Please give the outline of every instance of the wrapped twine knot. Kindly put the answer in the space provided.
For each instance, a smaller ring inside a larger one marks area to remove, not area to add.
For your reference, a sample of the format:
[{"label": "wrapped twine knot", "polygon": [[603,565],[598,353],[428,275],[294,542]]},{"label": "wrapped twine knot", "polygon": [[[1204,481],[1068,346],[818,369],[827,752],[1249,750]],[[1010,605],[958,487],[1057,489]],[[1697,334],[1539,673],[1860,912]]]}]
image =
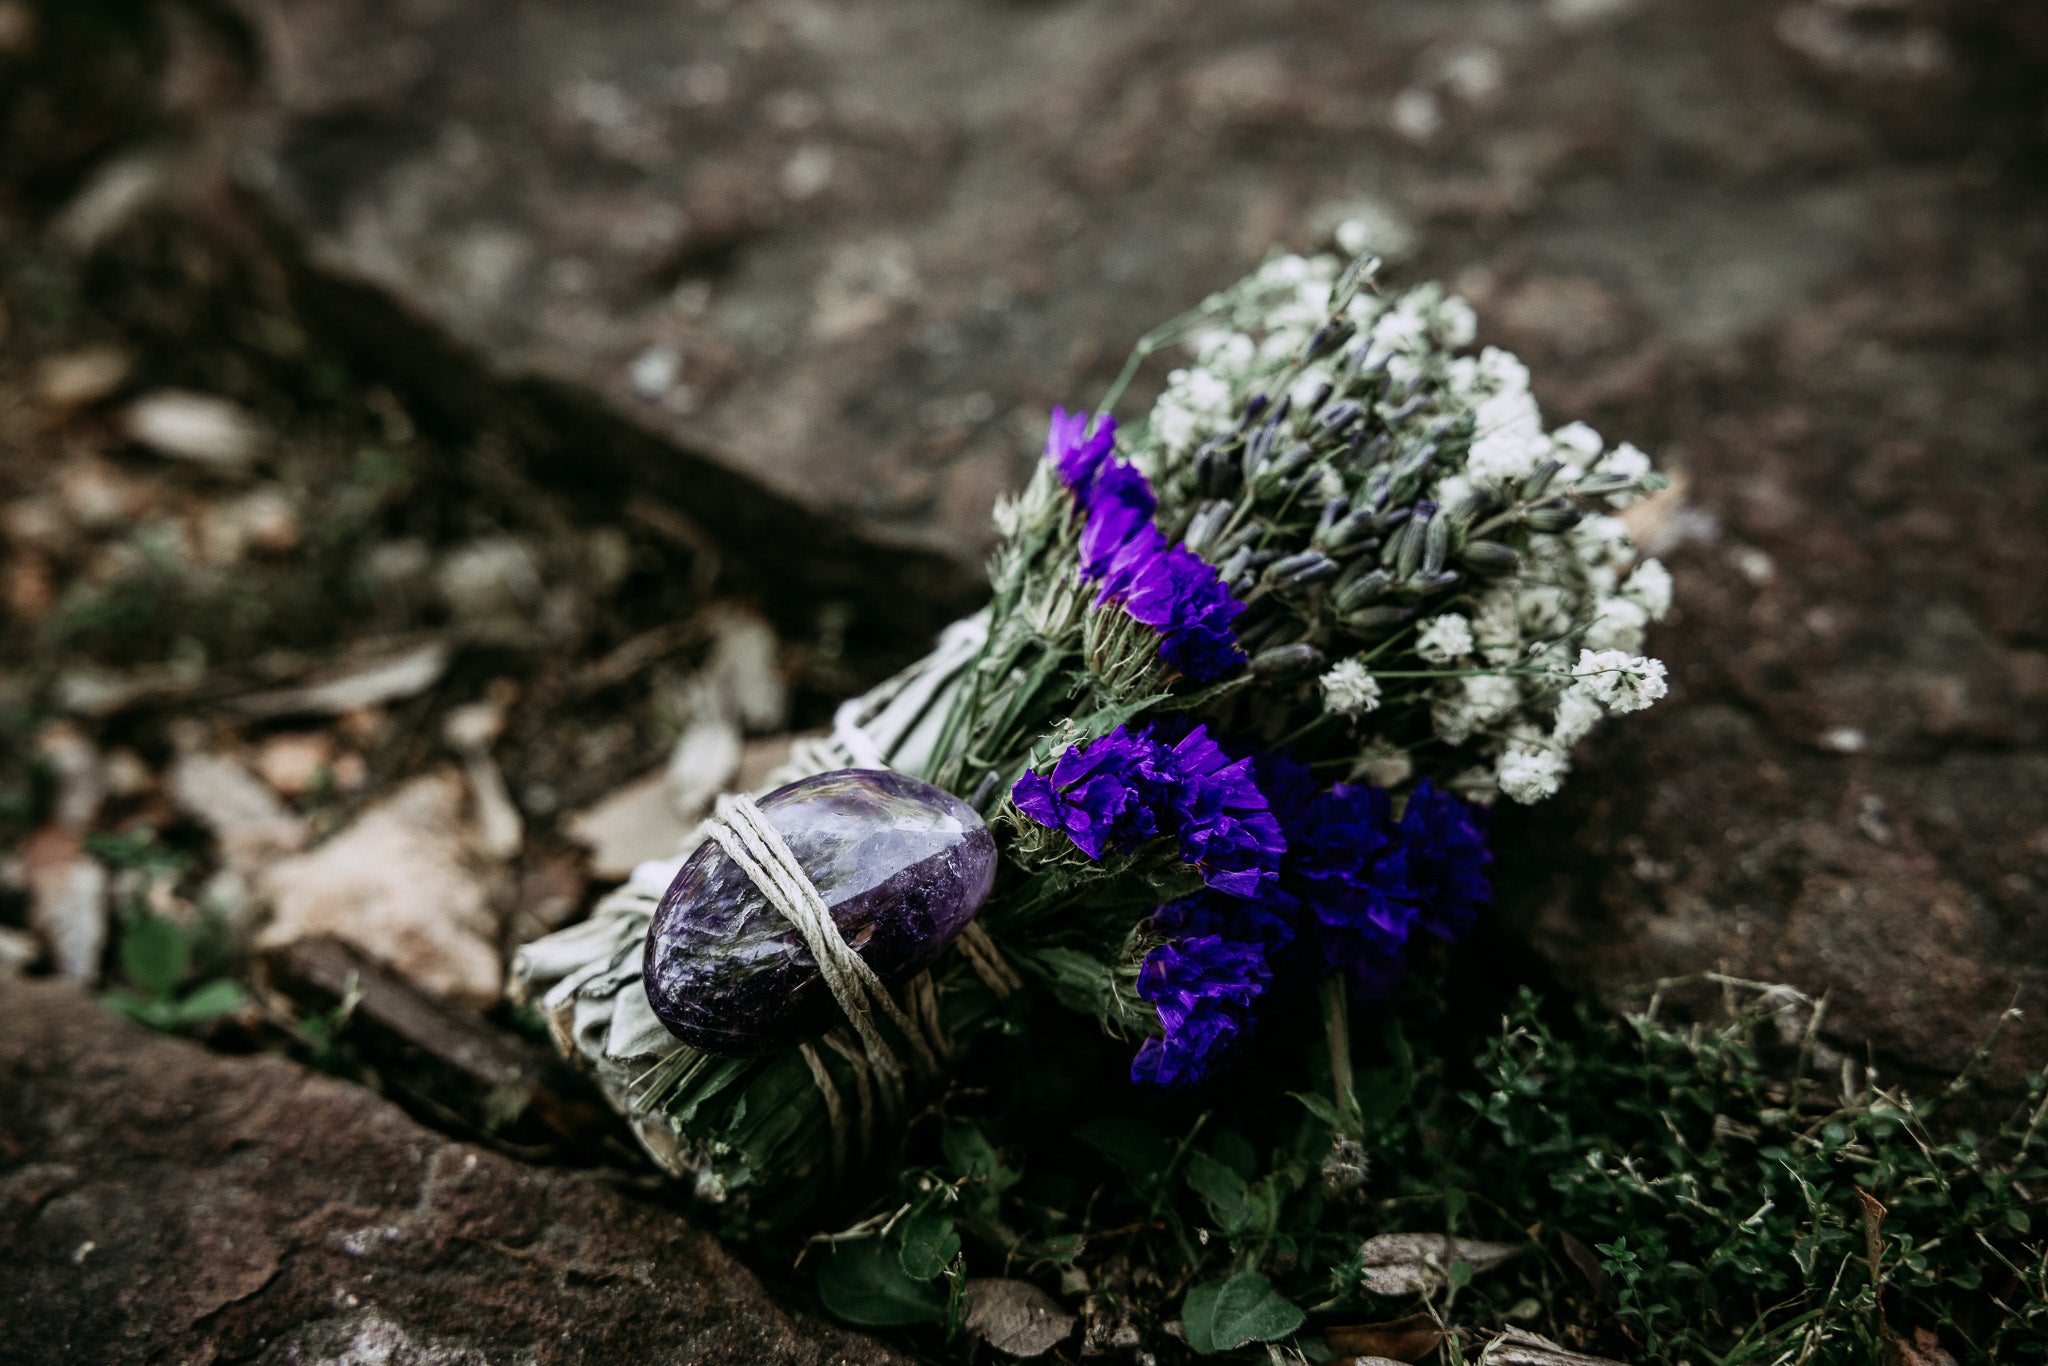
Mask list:
[{"label": "wrapped twine knot", "polygon": [[[939,1016],[936,992],[928,972],[918,974],[904,989],[908,1008],[899,1004],[873,970],[845,940],[824,899],[789,846],[752,797],[722,795],[702,830],[751,881],[768,903],[798,931],[859,1043],[856,1048],[836,1032],[823,1040],[852,1067],[858,1101],[860,1146],[864,1154],[871,1147],[877,1107],[891,1114],[900,1114],[906,1099],[905,1065],[877,1023],[877,1015],[887,1020],[906,1043],[916,1075],[924,1080],[938,1076],[939,1058],[952,1052]],[[970,966],[999,999],[1006,999],[1020,983],[982,927],[971,922],[957,941]],[[850,1125],[843,1099],[814,1043],[799,1046],[831,1120],[835,1168],[845,1170]]]}]

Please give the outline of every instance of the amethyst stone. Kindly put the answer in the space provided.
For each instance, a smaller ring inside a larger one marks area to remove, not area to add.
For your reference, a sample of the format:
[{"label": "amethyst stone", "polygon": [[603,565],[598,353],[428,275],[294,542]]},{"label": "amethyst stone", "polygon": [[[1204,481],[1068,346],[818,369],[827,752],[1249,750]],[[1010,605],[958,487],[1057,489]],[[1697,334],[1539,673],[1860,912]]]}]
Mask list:
[{"label": "amethyst stone", "polygon": [[[845,940],[886,984],[894,985],[930,965],[976,913],[991,889],[996,859],[993,837],[979,815],[961,799],[927,783],[889,771],[843,770],[798,780],[759,800],[759,808],[793,853],[823,898]],[[796,930],[716,844],[708,840],[683,866],[654,914],[645,950],[644,979],[651,1006],[670,1032],[706,1053],[741,1056],[777,1051],[826,1030],[843,1017],[811,953]]]}]

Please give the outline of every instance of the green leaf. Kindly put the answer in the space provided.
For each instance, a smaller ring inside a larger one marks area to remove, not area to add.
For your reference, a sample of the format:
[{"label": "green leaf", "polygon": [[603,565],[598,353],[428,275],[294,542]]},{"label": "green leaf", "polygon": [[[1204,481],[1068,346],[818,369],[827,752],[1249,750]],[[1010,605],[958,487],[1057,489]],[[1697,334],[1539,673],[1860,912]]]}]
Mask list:
[{"label": "green leaf", "polygon": [[1211,1154],[1248,1182],[1258,1174],[1259,1164],[1256,1151],[1250,1141],[1234,1129],[1219,1126],[1210,1131],[1206,1146]]},{"label": "green leaf", "polygon": [[1207,1200],[1218,1225],[1225,1233],[1233,1235],[1242,1231],[1250,1222],[1251,1212],[1247,1206],[1247,1187],[1244,1178],[1230,1167],[1205,1152],[1194,1151],[1187,1158],[1186,1177],[1188,1185]]},{"label": "green leaf", "polygon": [[817,1284],[821,1300],[829,1312],[848,1323],[872,1328],[944,1321],[947,1294],[935,1284],[907,1276],[898,1257],[877,1238],[838,1245],[819,1267]]},{"label": "green leaf", "polygon": [[1017,1183],[1021,1175],[1005,1166],[998,1152],[978,1127],[961,1121],[948,1123],[942,1137],[942,1145],[947,1161],[958,1174],[981,1182],[995,1190],[1006,1190]]},{"label": "green leaf", "polygon": [[961,1241],[954,1227],[954,1219],[941,1209],[928,1208],[914,1213],[905,1220],[900,1230],[901,1244],[899,1259],[903,1272],[914,1280],[930,1281],[943,1274],[960,1252]]},{"label": "green leaf", "polygon": [[1093,1148],[1139,1183],[1153,1182],[1171,1161],[1171,1148],[1163,1133],[1154,1125],[1138,1119],[1118,1116],[1102,1116],[1085,1122],[1074,1130],[1074,1136]]},{"label": "green leaf", "polygon": [[1205,1283],[1190,1290],[1183,1303],[1182,1319],[1188,1345],[1199,1354],[1212,1354],[1232,1350],[1252,1342],[1274,1341],[1300,1329],[1306,1316],[1300,1308],[1277,1293],[1263,1275],[1244,1271],[1222,1281]]},{"label": "green leaf", "polygon": [[183,978],[189,966],[191,945],[187,934],[167,917],[145,912],[130,921],[123,936],[121,954],[124,975],[129,983],[144,992],[159,997],[168,997]]},{"label": "green leaf", "polygon": [[175,1017],[180,1024],[196,1024],[238,1011],[247,999],[240,985],[230,980],[218,979],[203,984],[178,1002],[174,1008]]}]

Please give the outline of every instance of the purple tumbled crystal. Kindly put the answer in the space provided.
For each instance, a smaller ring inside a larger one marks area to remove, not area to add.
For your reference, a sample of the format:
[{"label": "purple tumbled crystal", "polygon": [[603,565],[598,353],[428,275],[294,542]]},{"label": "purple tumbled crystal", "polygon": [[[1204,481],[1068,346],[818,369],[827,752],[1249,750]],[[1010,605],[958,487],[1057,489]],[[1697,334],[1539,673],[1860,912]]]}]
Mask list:
[{"label": "purple tumbled crystal", "polygon": [[[886,984],[898,983],[931,964],[973,917],[992,887],[996,858],[993,838],[974,808],[942,789],[900,774],[874,770],[840,770],[796,781],[759,800],[759,807],[817,887],[845,940]],[[716,844],[708,841],[682,867],[654,915],[645,949],[644,978],[650,1004],[671,1033],[706,1052],[740,1056],[771,1052],[818,1033],[842,1018],[814,958],[797,931]]]}]

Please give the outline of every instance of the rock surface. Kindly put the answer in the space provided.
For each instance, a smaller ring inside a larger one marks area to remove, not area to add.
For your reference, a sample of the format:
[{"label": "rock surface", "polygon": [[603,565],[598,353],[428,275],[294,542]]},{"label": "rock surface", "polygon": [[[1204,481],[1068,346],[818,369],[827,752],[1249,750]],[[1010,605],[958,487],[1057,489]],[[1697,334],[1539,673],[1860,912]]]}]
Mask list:
[{"label": "rock surface", "polygon": [[[1503,817],[1512,917],[1572,983],[1606,986],[1717,968],[1832,990],[1835,1025],[1934,1067],[1959,1063],[2015,992],[2035,1007],[2016,1039],[2026,1057],[2048,1056],[2048,916],[2048,494],[2039,388],[2044,350],[2040,76],[2048,51],[2038,7],[1917,0],[1896,4],[1260,0],[1226,7],[1130,0],[725,4],[239,0],[271,64],[244,143],[250,184],[360,319],[404,320],[505,380],[485,394],[542,392],[581,421],[636,436],[625,467],[755,553],[898,575],[900,612],[943,599],[986,534],[985,509],[1033,455],[1048,404],[1092,398],[1136,336],[1281,246],[1334,236],[1451,282],[1481,310],[1483,336],[1529,359],[1548,412],[1657,449],[1690,490],[1649,537],[1679,573],[1678,616],[1651,643],[1674,664],[1674,697],[1604,742],[1562,803]],[[785,512],[800,505],[859,534],[815,543]],[[858,549],[894,537],[940,550],[919,565]]]},{"label": "rock surface", "polygon": [[895,1359],[857,1337],[801,1319],[771,1302],[754,1277],[672,1212],[636,1202],[588,1176],[527,1167],[424,1130],[379,1097],[275,1058],[225,1058],[112,1019],[88,997],[62,984],[0,981],[0,1317],[0,1362],[194,1362],[459,1364],[514,1361],[542,1363],[881,1363]]}]

